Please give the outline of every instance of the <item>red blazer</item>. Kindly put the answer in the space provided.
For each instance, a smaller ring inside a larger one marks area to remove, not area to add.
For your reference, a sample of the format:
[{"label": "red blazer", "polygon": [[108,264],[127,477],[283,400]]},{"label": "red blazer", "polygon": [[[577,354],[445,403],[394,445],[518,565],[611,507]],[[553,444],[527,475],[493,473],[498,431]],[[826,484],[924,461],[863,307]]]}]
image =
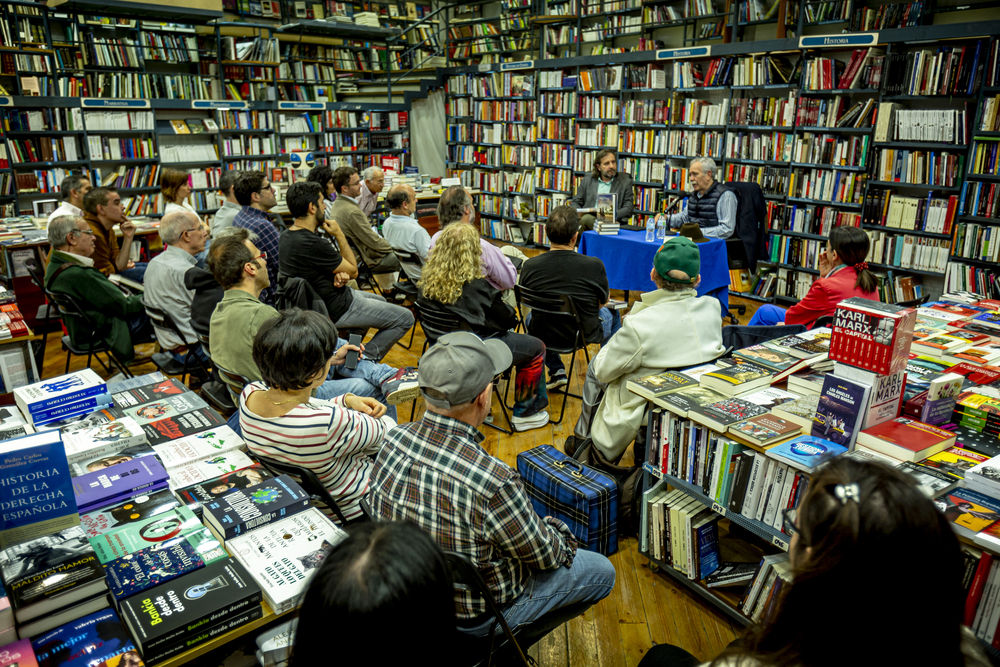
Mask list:
[{"label": "red blazer", "polygon": [[865,292],[855,286],[858,274],[850,267],[845,267],[835,271],[826,277],[815,281],[805,297],[799,302],[788,308],[784,322],[788,325],[802,324],[809,328],[821,317],[834,314],[837,304],[844,299],[858,297],[879,301],[878,292]]}]

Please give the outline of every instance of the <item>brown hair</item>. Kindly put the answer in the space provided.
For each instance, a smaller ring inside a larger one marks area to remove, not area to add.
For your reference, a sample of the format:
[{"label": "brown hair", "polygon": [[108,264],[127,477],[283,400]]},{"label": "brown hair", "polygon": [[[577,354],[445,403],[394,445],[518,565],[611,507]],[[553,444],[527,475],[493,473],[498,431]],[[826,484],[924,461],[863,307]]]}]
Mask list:
[{"label": "brown hair", "polygon": [[178,170],[168,168],[163,170],[160,180],[160,185],[161,191],[164,197],[168,202],[177,203],[175,200],[179,188],[188,182],[188,174]]},{"label": "brown hair", "polygon": [[868,269],[866,260],[870,249],[870,240],[867,234],[858,227],[848,226],[839,226],[832,229],[829,238],[829,246],[838,253],[842,263],[856,271],[857,275],[855,286],[868,293],[876,292],[878,287],[877,280],[872,272]]}]

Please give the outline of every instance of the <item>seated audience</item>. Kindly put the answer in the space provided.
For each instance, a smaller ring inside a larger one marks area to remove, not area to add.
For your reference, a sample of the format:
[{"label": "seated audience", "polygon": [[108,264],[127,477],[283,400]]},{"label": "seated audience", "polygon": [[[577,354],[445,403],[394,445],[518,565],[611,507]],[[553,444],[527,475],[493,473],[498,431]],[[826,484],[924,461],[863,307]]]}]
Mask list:
[{"label": "seated audience", "polygon": [[307,177],[307,181],[319,183],[325,196],[328,201],[326,209],[326,217],[330,218],[333,217],[331,210],[332,205],[337,196],[333,181],[333,171],[329,166],[323,165],[319,165],[311,169]]},{"label": "seated audience", "polygon": [[[191,306],[192,328],[200,335],[209,336],[211,318],[217,305],[223,299],[225,291],[213,275],[209,269],[196,266],[189,269],[185,274],[185,286],[190,290],[195,291]],[[216,240],[234,234],[242,239],[247,239],[250,232],[244,229],[230,226],[219,230]]]},{"label": "seated audience", "polygon": [[669,215],[669,224],[672,229],[676,229],[688,222],[697,222],[704,237],[724,239],[731,237],[735,231],[738,200],[736,194],[717,181],[716,177],[717,165],[711,157],[693,159],[689,168],[689,178],[693,192],[688,200],[687,211]]},{"label": "seated audience", "polygon": [[[700,281],[700,253],[696,244],[686,237],[678,236],[666,241],[655,255],[650,277],[657,286],[656,291],[644,293],[625,318],[622,327],[590,362],[584,386],[581,415],[575,427],[576,443],[590,436],[595,444],[610,461],[617,460],[634,439],[643,420],[647,400],[627,390],[627,381],[673,368],[681,368],[709,362],[726,352],[722,342],[718,300],[708,296],[698,297],[695,288]],[[600,403],[595,414],[593,408],[599,399]]]},{"label": "seated audience", "polygon": [[[617,171],[617,159],[614,151],[610,149],[603,149],[596,152],[592,172],[582,178],[570,203],[575,209],[595,207],[597,194],[616,194],[616,206],[615,219],[621,224],[629,224],[634,208],[633,178],[629,174]],[[587,230],[592,230],[596,220],[594,213],[585,213],[581,219],[581,224]]]},{"label": "seated audience", "polygon": [[[226,370],[238,374],[252,381],[259,381],[262,376],[252,356],[253,340],[262,324],[278,316],[278,310],[259,301],[260,292],[267,287],[269,277],[249,231],[235,227],[230,233],[220,236],[210,249],[208,264],[216,281],[225,289],[222,299],[215,308],[210,321],[210,337],[213,363]],[[389,407],[388,416],[395,418],[395,405],[406,402],[418,396],[415,368],[397,369],[384,364],[375,363],[361,356],[354,370],[344,367],[347,353],[352,350],[364,351],[364,346],[353,346],[339,338],[330,377],[316,391],[316,398],[329,399],[349,393],[359,396],[375,398]],[[243,387],[230,385],[231,390],[238,393]]]},{"label": "seated audience", "polygon": [[378,194],[383,190],[385,180],[383,170],[376,166],[368,166],[361,174],[362,182],[360,188],[360,195],[358,198],[358,203],[366,217],[370,218],[376,212]]},{"label": "seated audience", "polygon": [[[449,188],[442,192],[437,207],[437,214],[441,230],[432,237],[430,246],[432,250],[438,238],[447,227],[455,223],[467,223],[475,225],[476,213],[471,195],[460,184]],[[517,278],[517,272],[511,260],[498,248],[485,239],[480,239],[483,268],[485,276],[492,286],[501,290],[512,290]],[[515,248],[512,246],[504,246],[504,248]]]},{"label": "seated audience", "polygon": [[366,214],[360,206],[359,196],[362,185],[357,170],[352,167],[340,167],[334,172],[333,180],[338,196],[330,208],[330,217],[337,221],[346,238],[353,243],[360,252],[364,261],[375,276],[381,290],[385,292],[391,292],[393,283],[398,276],[400,265],[389,243],[374,230]]},{"label": "seated audience", "polygon": [[[394,250],[415,254],[426,264],[428,257],[431,241],[430,235],[418,222],[414,217],[417,202],[415,190],[409,185],[401,184],[392,187],[387,196],[386,201],[392,212],[384,222],[382,230],[385,239]],[[421,278],[422,267],[415,264],[400,263],[410,281],[416,282]]]},{"label": "seated audience", "polygon": [[267,321],[258,330],[253,343],[253,361],[260,370],[262,382],[253,382],[244,388],[239,401],[241,431],[250,451],[258,455],[312,469],[337,502],[348,521],[364,517],[359,502],[367,493],[369,475],[385,434],[396,423],[385,415],[386,407],[373,398],[346,394],[327,400],[312,397],[312,392],[326,382],[337,348],[337,332],[330,320],[316,312],[290,309]]},{"label": "seated audience", "polygon": [[[606,308],[610,295],[605,267],[600,259],[576,253],[581,220],[573,206],[563,205],[554,209],[546,221],[545,228],[550,244],[550,250],[524,262],[519,282],[522,287],[554,295],[564,294],[570,297],[580,318],[588,343],[600,343],[603,347],[621,326],[621,317],[619,311]],[[574,343],[577,329],[575,322],[570,318],[561,317],[551,318],[542,313],[532,313],[529,318],[529,331],[551,345],[570,348]],[[547,349],[545,359],[549,377],[548,390],[566,386],[568,382],[564,366],[559,354]]]},{"label": "seated audience", "polygon": [[64,323],[73,342],[83,343],[93,338],[106,344],[121,362],[127,364],[134,359],[134,344],[149,340],[153,332],[140,295],[127,296],[104,275],[93,266],[94,232],[83,218],[74,216],[59,216],[48,223],[47,236],[52,249],[45,275],[45,285],[49,291],[72,296],[96,324],[97,331],[83,330],[81,322],[71,318],[64,318]]},{"label": "seated audience", "polygon": [[[346,529],[348,536],[333,548],[323,561],[304,594],[297,624],[292,660],[295,665],[310,665],[323,663],[330,652],[329,633],[331,627],[352,641],[341,643],[337,650],[339,659],[349,664],[365,664],[376,655],[378,663],[397,664],[412,661],[414,647],[431,643],[449,648],[434,652],[434,665],[461,665],[452,648],[457,636],[453,585],[449,566],[441,549],[427,532],[410,522],[365,522],[352,525]],[[385,630],[392,627],[392,642],[385,642]]]},{"label": "seated audience", "polygon": [[[281,273],[289,277],[300,277],[306,280],[326,303],[330,319],[340,328],[366,327],[379,329],[367,344],[367,355],[379,362],[415,323],[412,313],[403,307],[387,303],[382,296],[367,292],[352,290],[346,286],[346,281],[357,276],[356,260],[338,223],[325,217],[325,197],[318,183],[301,181],[292,185],[287,192],[286,201],[295,223],[281,236],[279,253]],[[335,239],[337,247],[316,233],[320,226]]]},{"label": "seated audience", "polygon": [[[94,232],[94,252],[92,256],[94,267],[106,275],[117,273],[136,282],[142,282],[147,263],[134,263],[130,258],[132,243],[136,228],[126,215],[122,206],[121,198],[114,187],[97,187],[90,190],[84,197],[84,218]],[[117,224],[123,236],[122,243],[118,242],[114,229]]]},{"label": "seated audience", "polygon": [[[468,556],[480,571],[507,620],[525,649],[556,627],[582,613],[612,592],[616,570],[605,556],[579,548],[564,522],[536,514],[519,473],[483,450],[484,435],[478,430],[491,410],[493,377],[507,368],[512,358],[509,348],[496,339],[483,340],[467,331],[447,334],[425,352],[419,363],[418,380],[427,407],[421,421],[404,424],[389,430],[370,477],[370,501],[375,514],[387,520],[412,521],[431,533],[438,544]],[[462,630],[476,636],[486,636],[493,621],[481,599],[463,587],[455,589],[456,610]]]},{"label": "seated audience", "polygon": [[233,219],[233,226],[244,228],[256,235],[261,254],[266,263],[271,287],[266,287],[261,297],[267,303],[273,303],[274,295],[273,286],[277,286],[277,279],[279,268],[279,231],[267,212],[276,205],[275,189],[262,171],[243,171],[238,174],[234,183],[234,194],[242,209]]},{"label": "seated audience", "polygon": [[[815,473],[797,510],[784,510],[784,527],[792,536],[788,553],[794,579],[786,584],[772,614],[759,625],[751,625],[742,639],[705,666],[724,667],[779,665],[822,667],[845,665],[917,665],[985,667],[991,664],[972,631],[962,625],[965,595],[962,584],[963,558],[958,541],[947,519],[908,474],[879,463],[855,461],[841,457],[831,461]],[[653,647],[639,665],[643,667],[696,666],[699,661],[679,648],[664,644]],[[851,619],[851,626],[833,634],[803,620],[817,618],[817,605],[824,619]],[[932,637],[928,636],[927,618],[934,618]],[[891,563],[891,567],[872,567],[876,563]]]},{"label": "seated audience", "polygon": [[79,217],[84,216],[83,203],[84,197],[93,187],[88,177],[82,174],[71,174],[63,179],[60,185],[60,190],[63,203],[47,216],[49,222],[60,216],[67,215]]},{"label": "seated audience", "polygon": [[[182,209],[164,215],[159,224],[159,235],[166,246],[165,250],[151,260],[146,271],[144,298],[145,303],[170,315],[184,339],[179,339],[173,331],[155,326],[156,335],[161,347],[170,353],[177,362],[184,363],[185,354],[190,351],[204,363],[209,359],[202,349],[192,325],[191,307],[195,292],[185,285],[185,273],[196,265],[195,256],[204,251],[208,233],[196,215]],[[189,368],[197,367],[197,363],[190,363]]]},{"label": "seated audience", "polygon": [[873,273],[868,269],[867,258],[870,248],[869,236],[858,227],[838,226],[831,230],[826,249],[819,254],[819,278],[813,283],[805,297],[787,309],[765,303],[757,309],[748,325],[802,325],[811,329],[818,318],[834,314],[839,301],[853,297],[860,297],[876,301],[880,300],[877,281]]},{"label": "seated audience", "polygon": [[468,324],[478,336],[500,340],[507,345],[512,354],[515,368],[515,401],[512,420],[515,430],[522,431],[543,427],[549,421],[548,400],[543,372],[545,345],[536,337],[512,332],[517,323],[516,311],[503,300],[502,293],[491,285],[483,275],[480,240],[478,230],[470,224],[452,225],[442,232],[419,281],[418,307],[442,310],[456,316]]},{"label": "seated audience", "polygon": [[234,185],[236,178],[241,172],[233,169],[223,171],[219,181],[219,190],[225,200],[220,208],[214,215],[211,222],[211,233],[213,238],[217,237],[221,231],[232,226],[234,218],[242,209],[234,193]]}]

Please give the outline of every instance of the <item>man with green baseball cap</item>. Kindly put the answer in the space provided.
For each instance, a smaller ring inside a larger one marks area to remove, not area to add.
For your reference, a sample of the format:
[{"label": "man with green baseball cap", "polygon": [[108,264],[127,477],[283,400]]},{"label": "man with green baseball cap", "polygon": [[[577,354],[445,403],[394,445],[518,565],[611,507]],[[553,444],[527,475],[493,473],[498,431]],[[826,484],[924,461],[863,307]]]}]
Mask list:
[{"label": "man with green baseball cap", "polygon": [[590,436],[609,460],[616,460],[634,439],[644,417],[646,399],[627,390],[627,381],[671,369],[684,368],[708,362],[723,354],[719,302],[714,297],[697,295],[696,288],[700,281],[700,250],[687,236],[669,238],[655,254],[650,276],[657,289],[643,294],[625,318],[622,327],[590,363],[584,385],[581,415],[574,430],[574,444]]}]

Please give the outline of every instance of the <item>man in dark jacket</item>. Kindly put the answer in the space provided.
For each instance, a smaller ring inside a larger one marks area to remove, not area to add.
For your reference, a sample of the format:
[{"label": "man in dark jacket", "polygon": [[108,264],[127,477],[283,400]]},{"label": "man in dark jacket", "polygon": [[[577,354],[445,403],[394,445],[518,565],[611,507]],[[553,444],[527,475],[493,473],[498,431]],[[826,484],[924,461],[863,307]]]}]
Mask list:
[{"label": "man in dark jacket", "polygon": [[716,180],[717,167],[713,158],[693,158],[689,170],[690,182],[693,192],[688,201],[687,211],[670,215],[669,222],[670,229],[676,229],[688,222],[697,222],[704,237],[726,239],[733,235],[736,225],[738,198],[734,192]]},{"label": "man in dark jacket", "polygon": [[[621,224],[629,224],[634,207],[633,178],[628,174],[617,172],[617,162],[615,152],[609,149],[601,149],[596,155],[592,172],[582,179],[571,202],[576,209],[595,207],[597,194],[616,194],[616,220]],[[581,225],[588,230],[593,229],[596,218],[593,214],[588,213],[581,216]]]}]

